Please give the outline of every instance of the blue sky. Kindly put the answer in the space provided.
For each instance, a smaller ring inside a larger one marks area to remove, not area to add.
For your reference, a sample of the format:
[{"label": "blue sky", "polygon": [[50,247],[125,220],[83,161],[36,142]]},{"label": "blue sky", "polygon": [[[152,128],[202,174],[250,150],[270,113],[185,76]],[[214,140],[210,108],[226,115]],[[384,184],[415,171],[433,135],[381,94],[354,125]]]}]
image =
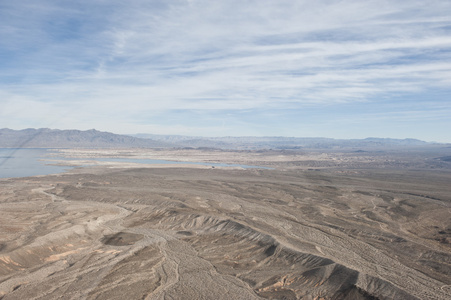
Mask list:
[{"label": "blue sky", "polygon": [[140,1],[91,0],[87,1],[28,0],[14,1],[0,0],[0,126],[16,129],[45,127],[63,129],[93,129],[122,133],[143,133],[212,136],[281,136],[351,138],[379,137],[416,138],[428,141],[451,142],[451,1],[383,1],[330,1],[273,0],[221,1],[192,0]]}]

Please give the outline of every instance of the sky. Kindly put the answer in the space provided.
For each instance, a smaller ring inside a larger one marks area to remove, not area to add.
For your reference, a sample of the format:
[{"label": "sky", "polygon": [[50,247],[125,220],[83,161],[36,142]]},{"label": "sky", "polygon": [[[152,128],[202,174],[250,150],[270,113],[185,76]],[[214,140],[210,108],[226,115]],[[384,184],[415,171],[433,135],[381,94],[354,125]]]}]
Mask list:
[{"label": "sky", "polygon": [[27,128],[94,129],[123,134],[143,133],[206,136],[277,136],[351,138],[381,137],[400,138],[415,138],[427,141],[451,142],[451,0],[410,1],[312,0],[149,0],[145,1],[89,0],[72,1],[50,0],[0,0],[0,128],[23,129]]}]

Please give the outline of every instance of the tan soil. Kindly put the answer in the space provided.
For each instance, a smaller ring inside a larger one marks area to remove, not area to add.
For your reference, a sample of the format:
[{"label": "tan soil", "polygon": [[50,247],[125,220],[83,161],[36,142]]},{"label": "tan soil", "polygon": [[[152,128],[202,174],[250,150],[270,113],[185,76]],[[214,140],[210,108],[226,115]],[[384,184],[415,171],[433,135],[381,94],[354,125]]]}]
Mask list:
[{"label": "tan soil", "polygon": [[[67,155],[84,158],[133,155],[143,158],[222,162],[272,166],[273,170],[207,167],[187,165],[145,166],[120,163],[79,169],[64,174],[0,180],[0,299],[344,299],[450,299],[451,271],[451,171],[446,168],[437,169],[420,168],[368,168],[386,163],[388,157],[328,153],[236,152],[188,150],[170,151],[131,150],[64,150]],[[420,164],[406,158],[403,163]],[[392,163],[399,162],[395,156]]]}]

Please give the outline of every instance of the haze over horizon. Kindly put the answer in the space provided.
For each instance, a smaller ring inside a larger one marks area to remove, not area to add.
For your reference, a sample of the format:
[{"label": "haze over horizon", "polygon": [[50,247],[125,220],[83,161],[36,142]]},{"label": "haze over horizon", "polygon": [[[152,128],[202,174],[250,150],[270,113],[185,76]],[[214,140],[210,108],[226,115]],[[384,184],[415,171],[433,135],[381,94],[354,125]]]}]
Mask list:
[{"label": "haze over horizon", "polygon": [[388,138],[414,138],[426,141],[450,142],[451,117],[451,2],[447,1],[286,1],[154,1],[104,1],[98,0],[70,2],[25,0],[20,2],[0,1],[0,128],[22,129],[26,128],[93,129],[123,134],[142,133],[200,136],[273,136],[324,137],[342,139],[375,137]]}]

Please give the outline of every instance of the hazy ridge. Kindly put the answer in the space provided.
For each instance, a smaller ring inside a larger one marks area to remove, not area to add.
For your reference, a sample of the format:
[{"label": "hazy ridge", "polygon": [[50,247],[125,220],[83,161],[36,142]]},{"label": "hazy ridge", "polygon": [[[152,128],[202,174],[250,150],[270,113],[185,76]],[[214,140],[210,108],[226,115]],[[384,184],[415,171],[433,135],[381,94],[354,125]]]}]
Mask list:
[{"label": "hazy ridge", "polygon": [[188,147],[205,147],[231,149],[300,149],[304,148],[313,149],[355,148],[402,147],[412,147],[432,145],[436,143],[430,143],[416,139],[408,139],[376,138],[372,137],[364,139],[337,139],[321,137],[284,137],[280,136],[270,137],[257,137],[253,136],[243,137],[198,137],[174,135],[135,134],[134,137],[144,138],[181,145]]},{"label": "hazy ridge", "polygon": [[415,139],[373,138],[359,139],[338,139],[318,137],[200,137],[173,135],[140,134],[124,135],[98,131],[94,129],[85,131],[75,130],[63,130],[43,128],[39,129],[14,130],[5,128],[0,130],[0,147],[7,148],[60,147],[90,147],[107,148],[111,147],[138,148],[178,148],[182,147],[195,148],[209,148],[243,150],[274,149],[342,149],[348,148],[358,150],[385,148],[420,147],[438,145]]},{"label": "hazy ridge", "polygon": [[149,139],[142,139],[125,135],[120,135],[112,133],[98,131],[93,129],[85,131],[75,130],[62,130],[42,128],[40,129],[30,129],[20,130],[0,129],[0,147],[7,148],[25,148],[58,147],[62,148],[69,147],[98,147],[102,148],[115,147],[169,147],[166,143]]}]

